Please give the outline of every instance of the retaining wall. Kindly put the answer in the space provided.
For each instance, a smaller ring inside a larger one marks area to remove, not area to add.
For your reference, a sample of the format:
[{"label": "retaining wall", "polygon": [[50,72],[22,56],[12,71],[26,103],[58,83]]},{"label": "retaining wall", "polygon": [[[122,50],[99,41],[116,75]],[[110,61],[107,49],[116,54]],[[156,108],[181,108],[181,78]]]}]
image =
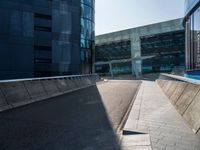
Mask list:
[{"label": "retaining wall", "polygon": [[178,78],[172,78],[169,76],[168,76],[165,78],[164,79],[162,74],[161,77],[162,75],[161,79],[157,80],[156,79],[157,84],[161,87],[163,91],[177,110],[183,117],[192,129],[194,132],[196,134],[200,136],[200,84],[198,84],[198,80],[196,83],[192,81],[193,82],[188,81],[188,83],[184,78],[184,82],[180,79],[179,81]]},{"label": "retaining wall", "polygon": [[35,102],[43,100],[51,97],[60,95],[83,88],[96,84],[96,81],[100,79],[98,75],[78,75],[76,76],[63,76],[59,77],[41,78],[28,79],[18,80],[10,80],[0,81],[0,111],[4,111],[5,110],[10,109],[24,105]]}]

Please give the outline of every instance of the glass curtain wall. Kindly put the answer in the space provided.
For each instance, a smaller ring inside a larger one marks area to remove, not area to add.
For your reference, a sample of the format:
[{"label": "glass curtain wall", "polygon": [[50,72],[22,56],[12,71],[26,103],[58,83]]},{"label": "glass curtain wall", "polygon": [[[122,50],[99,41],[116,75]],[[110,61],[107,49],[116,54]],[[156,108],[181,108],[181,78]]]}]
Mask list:
[{"label": "glass curtain wall", "polygon": [[95,26],[94,21],[94,6],[95,0],[81,0],[81,50],[80,54],[81,60],[81,72],[85,74],[89,74],[92,73],[93,54],[94,49],[95,48],[94,43],[95,32],[94,27]]},{"label": "glass curtain wall", "polygon": [[194,11],[194,12],[189,18],[186,22],[186,39],[187,37],[186,45],[187,49],[186,50],[186,62],[187,70],[199,70],[200,68],[200,21],[199,23],[200,17],[200,8],[199,8]]},{"label": "glass curtain wall", "polygon": [[[113,63],[112,66],[113,73],[116,75],[119,74],[131,74],[131,61],[127,62],[120,62],[120,60],[129,59],[131,58],[131,44],[130,40],[126,40],[124,41],[117,41],[100,45],[96,45],[95,52],[95,61],[98,62],[108,62],[114,60],[119,60],[119,63]],[[106,65],[96,65],[96,69],[95,67],[96,73],[109,73],[109,66],[108,64]]]},{"label": "glass curtain wall", "polygon": [[142,56],[154,56],[153,58],[145,60],[143,60],[142,67],[142,72],[145,73],[167,72],[171,72],[174,68],[175,67],[184,67],[184,62],[185,52],[184,54],[185,44],[184,32],[183,30],[181,31],[171,32],[162,34],[154,35],[150,37],[142,37],[141,40],[141,52]]}]

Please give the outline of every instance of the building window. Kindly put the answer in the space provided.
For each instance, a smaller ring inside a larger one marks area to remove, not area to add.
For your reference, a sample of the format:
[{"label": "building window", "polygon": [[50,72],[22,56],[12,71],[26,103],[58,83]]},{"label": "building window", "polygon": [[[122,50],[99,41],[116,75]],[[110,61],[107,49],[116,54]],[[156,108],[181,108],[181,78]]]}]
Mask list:
[{"label": "building window", "polygon": [[51,59],[41,58],[35,58],[34,61],[34,63],[37,63],[48,64],[52,63],[52,60]]},{"label": "building window", "polygon": [[35,77],[50,77],[52,74],[52,72],[46,71],[35,71],[34,74]]},{"label": "building window", "polygon": [[184,31],[180,30],[182,31],[178,31],[160,34],[153,35],[150,37],[141,37],[141,55],[144,56],[153,56],[153,58],[149,59],[143,60],[142,65],[142,72],[145,73],[165,72],[170,72],[176,67],[184,67],[184,54],[185,44]]},{"label": "building window", "polygon": [[34,30],[36,31],[40,31],[51,32],[52,30],[52,28],[50,27],[38,26],[34,26]]},{"label": "building window", "polygon": [[52,17],[53,16],[44,14],[36,13],[35,12],[34,17],[37,18],[49,20],[52,20]]},{"label": "building window", "polygon": [[34,48],[34,50],[41,51],[52,51],[52,47],[51,46],[47,46],[35,45]]}]

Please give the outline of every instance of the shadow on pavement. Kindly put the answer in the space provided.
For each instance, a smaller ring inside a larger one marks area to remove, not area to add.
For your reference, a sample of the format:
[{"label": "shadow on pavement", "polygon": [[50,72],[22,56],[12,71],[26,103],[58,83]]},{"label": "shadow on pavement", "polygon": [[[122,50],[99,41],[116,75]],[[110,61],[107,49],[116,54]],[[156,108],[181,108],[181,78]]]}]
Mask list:
[{"label": "shadow on pavement", "polygon": [[93,86],[88,88],[67,94],[46,100],[46,101],[39,102],[7,111],[0,113],[0,149],[3,150],[119,150],[121,149],[116,136],[112,128],[103,105],[101,97],[96,86]]}]

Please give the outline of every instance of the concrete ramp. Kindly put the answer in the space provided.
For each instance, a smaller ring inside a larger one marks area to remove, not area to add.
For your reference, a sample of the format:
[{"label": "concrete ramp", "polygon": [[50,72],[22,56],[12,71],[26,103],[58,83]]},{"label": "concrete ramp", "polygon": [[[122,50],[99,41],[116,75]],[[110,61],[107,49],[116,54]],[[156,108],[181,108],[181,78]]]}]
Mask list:
[{"label": "concrete ramp", "polygon": [[12,80],[0,81],[0,111],[2,111],[20,106],[43,100],[52,97],[60,95],[69,92],[73,91],[90,86],[94,85],[99,78],[98,75],[80,75],[76,76],[66,76],[58,77],[42,78],[28,79],[16,80]]},{"label": "concrete ramp", "polygon": [[200,135],[200,85],[195,83],[198,83],[198,80],[197,82],[193,81],[192,82],[187,82],[186,79],[183,79],[182,81],[183,76],[179,81],[177,81],[178,77],[176,77],[176,80],[173,80],[173,78],[166,80],[158,80],[156,81],[158,85],[162,88],[163,91],[169,99],[179,113],[179,114],[183,116],[183,117],[191,128],[195,134]]}]

